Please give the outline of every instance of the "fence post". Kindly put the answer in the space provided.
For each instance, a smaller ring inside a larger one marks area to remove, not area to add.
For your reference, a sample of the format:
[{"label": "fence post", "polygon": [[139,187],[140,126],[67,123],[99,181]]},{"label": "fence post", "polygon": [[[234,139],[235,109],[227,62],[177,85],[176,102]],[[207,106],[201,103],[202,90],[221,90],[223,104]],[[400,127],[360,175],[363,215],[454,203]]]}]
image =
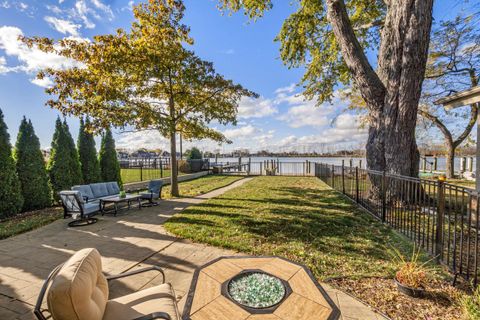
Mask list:
[{"label": "fence post", "polygon": [[143,161],[140,165],[140,181],[143,181]]},{"label": "fence post", "polygon": [[342,167],[341,171],[342,179],[342,190],[343,194],[347,193],[345,191],[345,171],[344,160],[342,160]]},{"label": "fence post", "polygon": [[335,171],[334,173],[335,168],[333,164],[332,165],[332,174],[331,172],[332,186],[331,186],[334,190],[335,184]]},{"label": "fence post", "polygon": [[443,242],[444,224],[445,202],[445,185],[443,180],[439,179],[438,182],[438,188],[437,211],[436,223],[435,246],[435,253],[437,261],[440,261],[443,254]]},{"label": "fence post", "polygon": [[382,173],[382,180],[381,185],[382,191],[381,189],[382,211],[382,222],[385,222],[386,220],[386,197],[387,193],[386,186],[386,173],[384,170]]},{"label": "fence post", "polygon": [[162,179],[163,177],[163,162],[161,158],[160,160],[160,173]]},{"label": "fence post", "polygon": [[356,194],[356,201],[358,204],[359,200],[359,182],[358,167],[355,167],[355,178]]}]

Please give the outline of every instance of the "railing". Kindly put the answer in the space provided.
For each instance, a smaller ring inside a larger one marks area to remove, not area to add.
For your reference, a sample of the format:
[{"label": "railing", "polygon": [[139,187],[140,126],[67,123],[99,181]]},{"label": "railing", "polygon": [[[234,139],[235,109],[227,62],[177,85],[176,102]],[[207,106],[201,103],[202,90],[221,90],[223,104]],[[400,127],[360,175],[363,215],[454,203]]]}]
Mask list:
[{"label": "railing", "polygon": [[223,173],[224,174],[234,174],[257,175],[268,175],[291,176],[314,176],[315,163],[310,161],[300,162],[281,162],[277,160],[268,160],[270,161],[254,162],[249,161],[245,162],[223,162],[211,163],[211,167],[214,171]]},{"label": "railing", "polygon": [[327,184],[355,201],[374,216],[409,238],[435,257],[437,261],[448,266],[455,275],[455,279],[459,275],[472,282],[475,287],[478,283],[480,257],[479,242],[479,210],[478,203],[479,197],[475,190],[443,182],[439,180],[429,180],[388,174],[381,172],[353,167],[329,165],[319,163],[315,165],[315,175]]}]

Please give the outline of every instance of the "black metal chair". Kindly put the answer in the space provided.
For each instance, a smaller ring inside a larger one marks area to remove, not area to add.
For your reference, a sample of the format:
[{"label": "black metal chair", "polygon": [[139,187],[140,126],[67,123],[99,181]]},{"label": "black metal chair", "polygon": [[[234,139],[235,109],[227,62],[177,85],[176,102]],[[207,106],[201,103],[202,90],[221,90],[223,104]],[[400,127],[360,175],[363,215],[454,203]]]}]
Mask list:
[{"label": "black metal chair", "polygon": [[157,206],[159,202],[153,201],[156,200],[161,199],[161,193],[163,185],[163,181],[161,180],[150,180],[149,183],[148,188],[148,192],[140,193],[142,201],[143,200],[148,200],[148,202],[144,204],[141,205],[145,207]]},{"label": "black metal chair", "polygon": [[81,195],[80,191],[62,191],[58,193],[64,210],[64,218],[71,217],[75,219],[67,224],[71,227],[73,227],[89,225],[97,222],[98,218],[91,217],[100,210],[100,202],[85,202]]}]

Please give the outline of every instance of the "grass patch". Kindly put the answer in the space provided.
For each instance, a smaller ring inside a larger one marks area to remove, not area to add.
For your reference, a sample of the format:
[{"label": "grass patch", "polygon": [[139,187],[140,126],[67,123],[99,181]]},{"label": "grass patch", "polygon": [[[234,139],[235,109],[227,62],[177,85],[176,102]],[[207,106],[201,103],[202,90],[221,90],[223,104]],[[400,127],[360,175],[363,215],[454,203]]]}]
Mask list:
[{"label": "grass patch", "polygon": [[53,207],[40,210],[23,213],[11,218],[5,220],[0,223],[0,239],[4,239],[10,237],[33,230],[48,224],[54,221],[63,217],[63,209],[59,207]]},{"label": "grass patch", "polygon": [[[179,192],[182,197],[192,197],[207,193],[214,190],[228,185],[234,182],[242,179],[243,177],[239,176],[223,175],[208,175],[196,179],[182,182],[179,183]],[[166,185],[162,190],[162,199],[171,198],[170,193],[170,185]]]},{"label": "grass patch", "polygon": [[170,170],[163,170],[163,176],[160,169],[146,169],[132,168],[130,169],[121,169],[121,176],[123,184],[128,183],[146,181],[154,179],[158,179],[170,176],[171,172]]},{"label": "grass patch", "polygon": [[464,179],[448,179],[448,183],[461,186],[468,188],[476,189],[475,188],[475,181],[466,180]]},{"label": "grass patch", "polygon": [[386,245],[391,244],[407,254],[411,251],[411,243],[364,212],[316,178],[302,177],[257,177],[251,181],[220,196],[189,208],[168,220],[165,226],[167,230],[175,234],[195,241],[257,255],[278,255],[307,265],[320,280],[332,277],[393,276],[394,266],[385,249]]}]

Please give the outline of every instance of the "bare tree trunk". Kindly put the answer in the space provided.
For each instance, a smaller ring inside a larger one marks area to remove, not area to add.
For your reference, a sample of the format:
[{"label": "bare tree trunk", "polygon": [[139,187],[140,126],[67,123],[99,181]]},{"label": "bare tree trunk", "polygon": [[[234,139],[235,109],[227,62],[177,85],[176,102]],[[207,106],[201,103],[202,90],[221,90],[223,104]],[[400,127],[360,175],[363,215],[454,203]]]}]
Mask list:
[{"label": "bare tree trunk", "polygon": [[171,196],[177,197],[179,196],[178,179],[178,165],[176,151],[176,124],[174,120],[175,118],[175,106],[173,96],[171,96],[169,100],[169,112],[171,120],[170,129],[170,141],[171,163]]},{"label": "bare tree trunk", "polygon": [[327,0],[327,14],[344,59],[352,75],[356,85],[367,105],[371,121],[368,140],[366,148],[368,168],[380,171],[385,170],[391,173],[410,176],[418,176],[419,164],[419,154],[415,139],[415,131],[417,112],[426,65],[432,20],[432,12],[433,0],[404,0],[388,1],[388,9],[381,36],[381,47],[379,53],[378,75],[373,69],[355,35],[343,0]]},{"label": "bare tree trunk", "polygon": [[426,65],[432,20],[432,12],[433,0],[398,0],[390,1],[381,36],[381,45],[379,53],[379,64],[378,71],[380,78],[387,88],[384,103],[383,117],[385,128],[385,136],[384,145],[386,170],[391,173],[416,177],[419,172],[419,161],[420,157],[416,143],[415,134],[418,107]]},{"label": "bare tree trunk", "polygon": [[170,133],[170,141],[171,163],[171,196],[179,197],[178,178],[178,167],[176,151],[176,132],[174,131]]},{"label": "bare tree trunk", "polygon": [[454,169],[455,149],[455,146],[451,143],[447,143],[446,146],[447,147],[446,154],[446,177],[449,178],[454,178],[455,174]]}]

